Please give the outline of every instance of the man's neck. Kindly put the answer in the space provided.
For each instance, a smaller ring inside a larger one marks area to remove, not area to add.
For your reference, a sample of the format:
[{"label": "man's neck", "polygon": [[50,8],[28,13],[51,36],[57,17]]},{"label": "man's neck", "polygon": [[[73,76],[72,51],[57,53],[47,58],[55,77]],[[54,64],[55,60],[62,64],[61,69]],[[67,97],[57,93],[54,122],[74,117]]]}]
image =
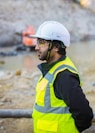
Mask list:
[{"label": "man's neck", "polygon": [[60,59],[60,58],[63,56],[59,54],[57,55],[53,58],[51,57],[49,60],[45,61],[49,64],[53,63]]}]

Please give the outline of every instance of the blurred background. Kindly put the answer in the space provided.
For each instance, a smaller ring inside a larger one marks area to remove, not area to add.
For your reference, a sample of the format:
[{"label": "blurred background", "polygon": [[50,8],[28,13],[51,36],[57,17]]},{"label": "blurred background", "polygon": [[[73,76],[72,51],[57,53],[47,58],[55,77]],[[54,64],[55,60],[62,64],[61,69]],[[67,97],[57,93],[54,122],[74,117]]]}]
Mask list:
[{"label": "blurred background", "polygon": [[[69,31],[71,35],[71,46],[67,49],[67,53],[71,58],[73,60],[79,71],[81,79],[83,83],[83,90],[86,95],[93,110],[95,113],[95,0],[54,0],[53,2],[50,0],[8,0],[4,1],[0,0],[0,109],[32,109],[34,101],[35,93],[35,86],[40,74],[39,69],[38,71],[37,65],[42,62],[39,61],[35,51],[34,46],[35,40],[31,40],[28,36],[30,34],[34,34],[36,31],[38,26],[43,22],[47,20],[54,20],[58,21],[62,23],[66,26]],[[11,118],[7,119],[0,119],[0,133],[33,133],[33,124],[32,119],[22,118],[24,119],[15,119]],[[95,133],[95,126],[93,122],[92,127],[83,133]]]}]

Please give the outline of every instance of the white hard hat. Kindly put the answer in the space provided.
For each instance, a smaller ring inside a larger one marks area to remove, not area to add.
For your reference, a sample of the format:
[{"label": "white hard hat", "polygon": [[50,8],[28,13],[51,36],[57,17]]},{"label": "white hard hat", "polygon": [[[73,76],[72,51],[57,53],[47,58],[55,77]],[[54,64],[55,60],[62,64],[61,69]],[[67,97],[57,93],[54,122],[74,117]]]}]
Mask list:
[{"label": "white hard hat", "polygon": [[39,26],[39,27],[35,35],[30,35],[30,37],[37,38],[41,38],[47,40],[52,40],[50,41],[57,40],[63,42],[63,43],[67,48],[70,44],[70,35],[68,31],[63,24],[60,23],[55,21],[47,21],[43,23]]}]

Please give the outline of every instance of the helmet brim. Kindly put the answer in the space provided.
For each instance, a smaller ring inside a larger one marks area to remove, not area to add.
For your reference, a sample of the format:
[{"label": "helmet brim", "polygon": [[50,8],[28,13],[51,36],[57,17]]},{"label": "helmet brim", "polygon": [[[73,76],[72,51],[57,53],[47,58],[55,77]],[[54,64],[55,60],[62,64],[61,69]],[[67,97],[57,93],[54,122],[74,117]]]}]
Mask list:
[{"label": "helmet brim", "polygon": [[27,37],[32,38],[40,38],[36,35],[30,35]]},{"label": "helmet brim", "polygon": [[47,37],[43,37],[38,35],[29,35],[30,38],[39,38],[47,40],[51,40],[51,39]]}]

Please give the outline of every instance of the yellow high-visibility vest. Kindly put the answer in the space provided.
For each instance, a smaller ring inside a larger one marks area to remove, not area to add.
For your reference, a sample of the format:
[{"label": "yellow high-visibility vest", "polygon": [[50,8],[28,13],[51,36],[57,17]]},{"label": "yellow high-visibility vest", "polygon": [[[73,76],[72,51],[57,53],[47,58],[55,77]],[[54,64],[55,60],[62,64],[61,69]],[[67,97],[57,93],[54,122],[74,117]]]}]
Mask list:
[{"label": "yellow high-visibility vest", "polygon": [[76,128],[74,120],[71,113],[69,112],[69,108],[63,100],[59,99],[55,96],[53,84],[56,77],[58,73],[67,69],[73,73],[77,74],[79,75],[77,70],[73,63],[72,62],[69,57],[66,57],[66,59],[62,61],[60,61],[51,68],[47,74],[43,77],[42,76],[38,82],[36,89],[36,96],[35,103],[32,116],[34,120],[34,133],[79,133],[78,129]]}]

